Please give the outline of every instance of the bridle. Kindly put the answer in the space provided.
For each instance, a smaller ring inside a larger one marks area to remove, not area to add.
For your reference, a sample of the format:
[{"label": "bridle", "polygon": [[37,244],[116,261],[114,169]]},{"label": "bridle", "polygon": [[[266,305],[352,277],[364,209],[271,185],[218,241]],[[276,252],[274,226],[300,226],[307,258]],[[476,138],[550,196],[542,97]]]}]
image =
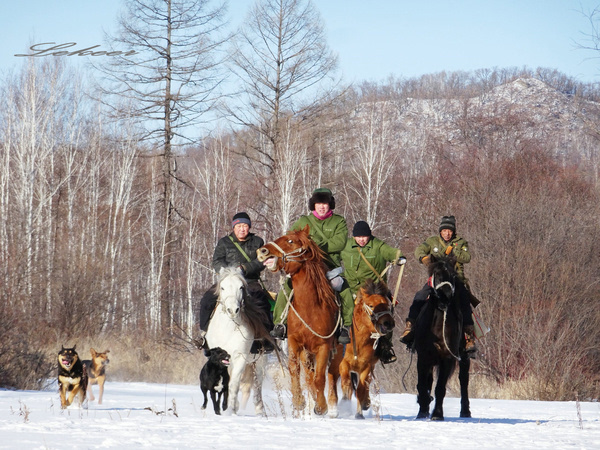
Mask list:
[{"label": "bridle", "polygon": [[376,308],[368,306],[364,301],[363,304],[363,308],[369,317],[372,323],[375,324],[378,322],[381,317],[388,315],[393,318],[393,315],[390,309],[388,309],[375,313],[374,310]]},{"label": "bridle", "polygon": [[285,252],[278,244],[272,241],[266,245],[271,245],[277,249],[281,254],[281,258],[284,264],[288,262],[304,261],[300,257],[306,253],[307,249],[302,247],[300,247],[294,250],[289,252]]}]

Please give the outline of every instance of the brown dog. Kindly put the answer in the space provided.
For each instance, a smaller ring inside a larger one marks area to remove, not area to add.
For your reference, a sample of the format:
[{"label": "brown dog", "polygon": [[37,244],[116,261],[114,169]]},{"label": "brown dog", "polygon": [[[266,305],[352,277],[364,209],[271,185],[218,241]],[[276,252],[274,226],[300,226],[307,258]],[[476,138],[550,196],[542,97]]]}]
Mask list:
[{"label": "brown dog", "polygon": [[99,387],[99,391],[98,404],[102,404],[102,401],[104,389],[104,385],[106,378],[106,366],[109,362],[108,354],[110,350],[107,350],[101,353],[96,352],[92,347],[90,351],[92,359],[83,361],[86,367],[88,379],[88,386],[87,386],[90,402],[95,400],[92,390],[92,385],[97,383]]},{"label": "brown dog", "polygon": [[72,348],[65,348],[62,346],[61,350],[58,354],[58,376],[59,390],[61,402],[61,408],[64,409],[71,405],[75,397],[79,394],[80,406],[83,405],[86,398],[86,393],[88,382],[88,377],[81,360],[80,360],[76,351],[76,345]]}]

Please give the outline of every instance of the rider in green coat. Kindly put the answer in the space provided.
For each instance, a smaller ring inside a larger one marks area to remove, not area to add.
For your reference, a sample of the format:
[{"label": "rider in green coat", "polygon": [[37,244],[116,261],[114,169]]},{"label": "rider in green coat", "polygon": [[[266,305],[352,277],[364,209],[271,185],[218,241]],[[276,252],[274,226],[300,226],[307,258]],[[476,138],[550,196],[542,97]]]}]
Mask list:
[{"label": "rider in green coat", "polygon": [[[406,259],[400,250],[389,245],[372,235],[371,229],[366,221],[357,221],[353,228],[352,237],[348,238],[346,245],[341,254],[345,277],[355,298],[361,285],[368,279],[377,282],[381,280],[387,283],[387,273],[382,274],[388,263],[402,265],[406,263]],[[382,337],[378,343],[378,355],[381,361],[386,364],[396,361],[397,359],[392,346],[392,331],[387,335]],[[390,298],[392,305],[394,300]]]},{"label": "rider in green coat", "polygon": [[[333,286],[338,282],[339,295],[341,300],[341,311],[343,323],[338,340],[342,344],[350,343],[349,328],[352,322],[352,316],[354,303],[352,293],[347,283],[341,276],[341,264],[340,253],[343,249],[346,242],[348,231],[345,219],[340,215],[332,213],[335,207],[335,199],[331,191],[326,188],[317,188],[309,200],[309,206],[311,213],[300,217],[292,226],[292,230],[300,230],[309,225],[309,236],[326,254],[326,265],[330,271],[338,268],[339,274],[330,280]],[[288,298],[292,289],[290,278],[287,278],[282,290],[278,293],[273,315],[275,326],[271,334],[274,338],[283,339],[287,334],[285,312]]]},{"label": "rider in green coat", "polygon": [[[473,357],[477,350],[474,333],[474,323],[472,317],[471,304],[477,305],[478,301],[471,293],[467,280],[464,275],[464,264],[469,263],[471,258],[467,241],[456,234],[456,220],[454,216],[443,216],[439,228],[439,234],[428,238],[415,249],[415,256],[421,264],[426,266],[429,262],[431,254],[438,257],[452,254],[456,259],[455,267],[460,283],[457,283],[457,292],[459,296],[463,319],[463,330],[465,334],[465,350],[469,356]],[[399,340],[408,345],[412,344],[414,337],[413,327],[422,308],[434,289],[427,283],[422,289],[415,294],[406,322],[406,327]]]}]

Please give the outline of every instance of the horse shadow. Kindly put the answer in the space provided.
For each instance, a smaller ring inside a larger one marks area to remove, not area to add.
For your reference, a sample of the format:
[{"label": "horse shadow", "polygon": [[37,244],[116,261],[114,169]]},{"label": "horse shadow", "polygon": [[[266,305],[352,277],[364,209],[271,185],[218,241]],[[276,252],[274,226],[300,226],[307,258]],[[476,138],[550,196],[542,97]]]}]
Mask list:
[{"label": "horse shadow", "polygon": [[[542,424],[549,423],[549,420],[528,419],[512,418],[494,418],[476,417],[468,418],[452,417],[444,416],[444,422],[459,423],[495,424],[496,425],[500,424],[509,425],[530,424],[528,423]],[[381,420],[390,421],[412,421],[421,420],[435,422],[430,419],[416,419],[414,415],[407,416],[405,415],[400,415],[386,414],[380,416]]]}]

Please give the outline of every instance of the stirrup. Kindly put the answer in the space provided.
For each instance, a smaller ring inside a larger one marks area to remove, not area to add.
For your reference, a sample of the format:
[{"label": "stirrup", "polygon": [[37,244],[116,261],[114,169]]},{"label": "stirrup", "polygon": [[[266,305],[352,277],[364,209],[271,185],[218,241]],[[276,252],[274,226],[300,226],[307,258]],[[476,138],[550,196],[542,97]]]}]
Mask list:
[{"label": "stirrup", "polygon": [[338,337],[338,343],[341,344],[348,344],[352,341],[350,339],[348,327],[344,326],[340,326],[340,333]]},{"label": "stirrup", "polygon": [[380,360],[383,364],[389,364],[397,361],[397,358],[393,349],[391,347],[385,351],[384,354],[381,355]]},{"label": "stirrup", "polygon": [[270,335],[274,338],[282,340],[286,338],[287,332],[286,326],[283,324],[276,324],[273,329],[273,330],[270,331]]}]

